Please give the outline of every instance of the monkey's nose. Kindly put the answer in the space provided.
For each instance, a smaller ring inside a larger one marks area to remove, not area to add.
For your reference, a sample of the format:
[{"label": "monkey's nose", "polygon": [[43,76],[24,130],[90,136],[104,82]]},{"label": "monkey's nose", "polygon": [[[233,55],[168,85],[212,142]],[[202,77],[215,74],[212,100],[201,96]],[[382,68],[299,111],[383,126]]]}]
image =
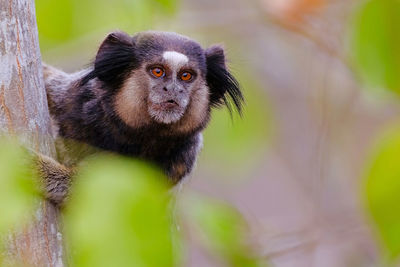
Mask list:
[{"label": "monkey's nose", "polygon": [[164,86],[163,89],[163,91],[168,92],[170,92],[176,94],[180,94],[184,93],[184,90],[178,87],[172,86]]}]

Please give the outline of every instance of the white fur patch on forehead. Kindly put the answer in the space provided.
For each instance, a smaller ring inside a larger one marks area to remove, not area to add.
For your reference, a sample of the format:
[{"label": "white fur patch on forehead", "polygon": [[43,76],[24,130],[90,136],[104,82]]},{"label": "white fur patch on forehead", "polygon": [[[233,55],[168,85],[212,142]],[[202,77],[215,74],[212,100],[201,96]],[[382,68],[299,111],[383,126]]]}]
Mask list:
[{"label": "white fur patch on forehead", "polygon": [[163,58],[175,69],[177,69],[183,65],[187,64],[189,62],[189,58],[185,55],[181,53],[174,51],[167,51],[163,53]]}]

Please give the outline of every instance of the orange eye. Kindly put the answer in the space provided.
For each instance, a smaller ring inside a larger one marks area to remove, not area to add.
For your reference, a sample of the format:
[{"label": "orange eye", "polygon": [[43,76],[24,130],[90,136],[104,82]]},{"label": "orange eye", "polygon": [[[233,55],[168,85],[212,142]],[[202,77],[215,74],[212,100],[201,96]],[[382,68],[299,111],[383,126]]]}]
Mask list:
[{"label": "orange eye", "polygon": [[159,67],[155,67],[151,69],[151,73],[156,77],[159,78],[163,76],[164,74],[164,70]]},{"label": "orange eye", "polygon": [[189,81],[192,77],[192,74],[188,72],[183,72],[181,75],[181,80],[185,81]]}]

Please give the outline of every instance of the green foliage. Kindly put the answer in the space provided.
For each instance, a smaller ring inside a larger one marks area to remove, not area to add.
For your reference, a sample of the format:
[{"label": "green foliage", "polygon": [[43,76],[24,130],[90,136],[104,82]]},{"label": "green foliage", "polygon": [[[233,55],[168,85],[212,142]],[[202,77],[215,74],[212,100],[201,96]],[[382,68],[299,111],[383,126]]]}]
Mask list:
[{"label": "green foliage", "polygon": [[73,266],[81,267],[86,266],[106,267],[111,266],[174,266],[177,257],[173,250],[173,238],[171,211],[168,207],[169,199],[169,194],[166,186],[162,183],[165,179],[162,174],[142,163],[128,159],[106,158],[101,158],[90,162],[77,179],[77,183],[73,191],[66,215],[66,226],[68,238],[71,246]]},{"label": "green foliage", "polygon": [[175,0],[152,0],[155,2],[161,5],[162,8],[166,11],[170,13],[171,13],[175,12],[178,2]]},{"label": "green foliage", "polygon": [[400,126],[387,132],[381,137],[372,154],[370,166],[367,173],[366,195],[367,197],[368,208],[376,225],[379,234],[383,242],[384,253],[392,260],[400,256],[400,214],[399,210],[400,194]]},{"label": "green foliage", "polygon": [[86,0],[82,1],[78,0],[36,0],[36,8],[37,18],[41,48],[45,50],[51,47],[63,44],[67,41],[89,35],[94,32],[99,31],[105,32],[117,29],[125,30],[130,33],[140,30],[146,30],[151,28],[154,18],[162,19],[162,15],[169,15],[176,11],[177,4],[177,0],[116,0],[112,1],[104,0]]},{"label": "green foliage", "polygon": [[191,224],[195,227],[199,239],[208,250],[216,256],[222,257],[230,266],[237,267],[250,267],[263,266],[252,249],[247,245],[245,233],[247,232],[246,224],[241,214],[231,206],[217,201],[213,201],[209,199],[201,198],[192,198],[185,206],[187,215]]},{"label": "green foliage", "polygon": [[[180,266],[181,253],[184,247],[180,242],[173,216],[176,214],[171,208],[169,187],[164,184],[165,177],[147,165],[133,160],[121,158],[100,157],[88,162],[77,178],[77,182],[72,193],[72,199],[68,202],[65,217],[66,232],[72,254],[72,264],[77,267],[102,266]],[[194,197],[184,201],[184,209],[179,211],[187,215],[191,224],[199,230],[195,233],[210,251],[224,259],[231,266],[245,267],[261,266],[253,251],[245,242],[246,224],[240,213],[228,205],[209,200]]]},{"label": "green foliage", "polygon": [[352,37],[352,45],[354,57],[362,78],[366,81],[369,86],[373,88],[383,88],[400,95],[400,0],[370,0],[365,2],[355,16],[354,21]]},{"label": "green foliage", "polygon": [[[123,158],[99,156],[86,162],[80,171],[71,193],[71,198],[66,205],[64,221],[72,266],[81,267],[97,266],[180,266],[182,248],[174,220],[175,213],[171,208],[172,199],[164,175],[146,164],[129,159]],[[236,210],[225,204],[199,198],[192,198],[192,201],[185,202],[184,213],[189,214],[190,222],[199,229],[196,233],[210,251],[219,256],[232,266],[262,266],[246,242],[245,235],[247,229],[244,219]],[[2,141],[0,155],[0,214],[0,234],[21,224],[32,217],[39,193],[36,177],[33,172],[32,158],[25,150],[11,142]]]},{"label": "green foliage", "polygon": [[32,215],[36,204],[38,203],[39,192],[39,188],[36,183],[37,179],[31,167],[32,166],[29,162],[30,157],[27,153],[27,151],[23,149],[15,142],[9,139],[0,139],[0,146],[1,147],[0,154],[0,215],[0,234],[4,233],[12,228],[20,227]]}]

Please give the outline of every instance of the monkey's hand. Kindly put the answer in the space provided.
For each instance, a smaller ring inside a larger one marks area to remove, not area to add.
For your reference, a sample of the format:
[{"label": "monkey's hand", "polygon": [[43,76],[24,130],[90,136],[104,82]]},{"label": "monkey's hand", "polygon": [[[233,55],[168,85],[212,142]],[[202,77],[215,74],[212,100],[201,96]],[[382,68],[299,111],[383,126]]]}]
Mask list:
[{"label": "monkey's hand", "polygon": [[34,157],[34,161],[35,167],[42,181],[45,197],[50,201],[58,205],[62,205],[68,195],[71,184],[71,178],[74,174],[74,170],[67,167],[59,163],[55,160],[47,156],[41,154],[35,153]]}]

